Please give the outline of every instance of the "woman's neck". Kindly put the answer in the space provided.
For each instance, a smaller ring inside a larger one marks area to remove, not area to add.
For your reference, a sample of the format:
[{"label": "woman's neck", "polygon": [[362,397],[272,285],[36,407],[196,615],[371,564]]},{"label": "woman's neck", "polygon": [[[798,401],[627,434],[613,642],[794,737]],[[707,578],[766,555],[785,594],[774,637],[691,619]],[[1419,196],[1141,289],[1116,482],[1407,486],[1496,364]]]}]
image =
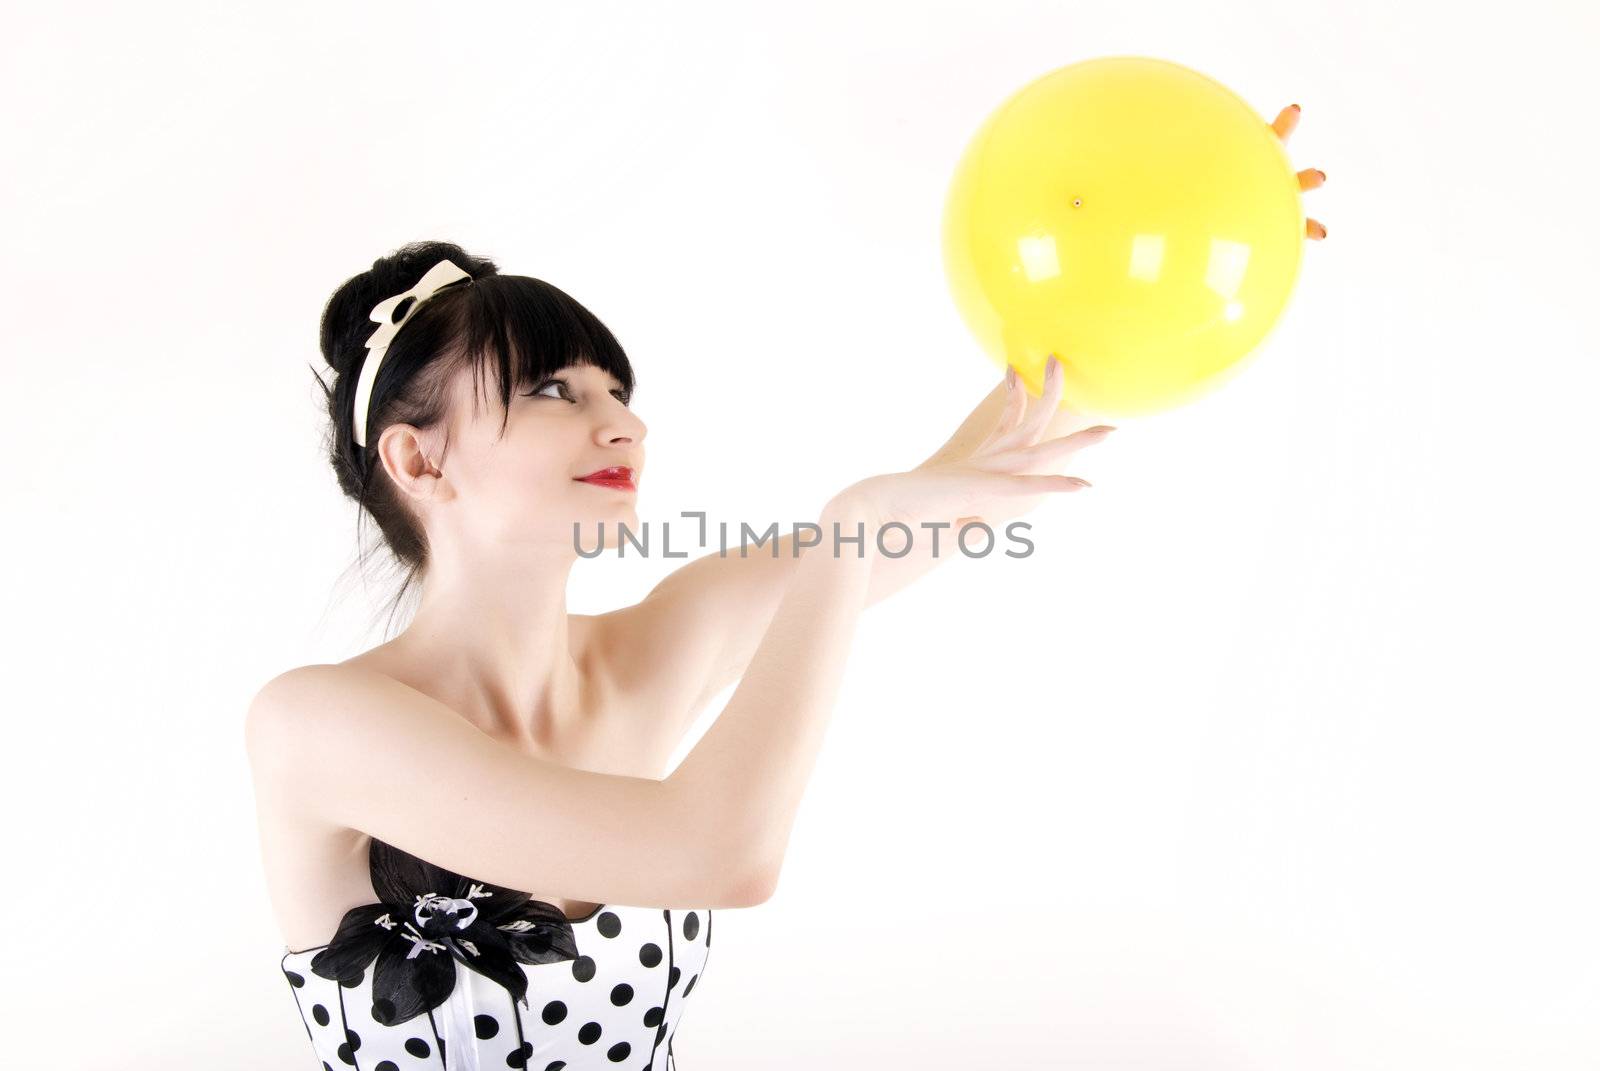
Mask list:
[{"label": "woman's neck", "polygon": [[472,584],[447,584],[435,576],[425,580],[417,614],[399,635],[371,653],[381,653],[388,672],[405,673],[405,682],[438,699],[492,737],[534,750],[544,749],[563,738],[584,713],[584,674],[573,649],[565,597],[567,565],[560,576],[496,578],[475,572]]}]

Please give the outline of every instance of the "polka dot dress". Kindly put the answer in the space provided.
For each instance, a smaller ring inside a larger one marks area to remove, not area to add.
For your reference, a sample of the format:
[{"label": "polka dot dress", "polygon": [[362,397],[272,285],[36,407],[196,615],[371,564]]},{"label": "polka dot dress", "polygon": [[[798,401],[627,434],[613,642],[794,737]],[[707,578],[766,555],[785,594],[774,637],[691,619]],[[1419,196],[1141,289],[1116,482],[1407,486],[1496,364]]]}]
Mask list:
[{"label": "polka dot dress", "polygon": [[[331,944],[285,953],[280,964],[324,1071],[404,1071],[448,1068],[463,1071],[510,1068],[556,1071],[626,1068],[632,1071],[677,1071],[672,1039],[707,963],[713,918],[710,909],[682,910],[601,904],[581,919],[567,920],[555,907],[497,887],[461,879],[374,840],[374,886],[381,894],[398,888],[393,880],[381,881],[376,854],[383,850],[413,866],[408,876],[430,889],[411,888],[411,916],[403,920],[397,895],[349,912]],[[498,968],[490,960],[489,924],[497,920],[501,934],[558,931],[545,963],[506,958]],[[524,915],[551,923],[535,926],[496,912],[496,893],[515,899]],[[423,965],[453,966],[453,985],[430,987]],[[371,933],[384,951],[362,967],[358,944]],[[356,947],[358,954],[330,964],[329,947],[339,953]],[[429,995],[413,1008],[402,996],[415,990]],[[517,973],[527,982],[522,1001],[515,997]],[[464,964],[484,955],[482,972]],[[460,883],[453,897],[450,877]]]}]

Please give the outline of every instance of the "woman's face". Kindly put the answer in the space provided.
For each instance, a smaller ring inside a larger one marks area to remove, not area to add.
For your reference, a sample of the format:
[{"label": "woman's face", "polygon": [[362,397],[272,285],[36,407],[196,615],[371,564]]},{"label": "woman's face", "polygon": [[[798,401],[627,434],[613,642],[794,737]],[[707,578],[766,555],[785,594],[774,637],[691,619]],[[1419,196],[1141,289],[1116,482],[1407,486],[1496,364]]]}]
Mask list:
[{"label": "woman's face", "polygon": [[[638,532],[637,490],[584,482],[578,478],[611,467],[626,467],[637,489],[644,462],[645,423],[623,402],[622,383],[600,368],[581,364],[569,366],[511,396],[504,435],[500,435],[499,405],[474,396],[471,369],[462,369],[452,386],[451,443],[442,468],[452,491],[448,523],[471,525],[465,535],[473,545],[522,544],[558,545],[575,554],[575,545],[591,553],[603,533],[606,548],[618,545],[617,524],[625,523]],[[578,524],[578,544],[574,543],[573,523]]]}]

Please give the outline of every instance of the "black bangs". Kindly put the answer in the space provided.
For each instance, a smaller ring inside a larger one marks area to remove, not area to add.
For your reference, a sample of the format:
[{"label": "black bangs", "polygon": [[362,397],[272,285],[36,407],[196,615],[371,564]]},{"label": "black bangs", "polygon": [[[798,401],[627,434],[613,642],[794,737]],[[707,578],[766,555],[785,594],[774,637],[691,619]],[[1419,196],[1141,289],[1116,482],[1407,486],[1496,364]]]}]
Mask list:
[{"label": "black bangs", "polygon": [[458,340],[462,351],[474,365],[474,383],[481,386],[491,371],[503,407],[502,431],[509,414],[512,393],[536,385],[564,367],[577,364],[594,366],[616,377],[626,395],[632,395],[635,386],[632,366],[614,334],[587,309],[555,285],[529,276],[498,275],[476,280],[470,289],[475,291],[462,306]]}]

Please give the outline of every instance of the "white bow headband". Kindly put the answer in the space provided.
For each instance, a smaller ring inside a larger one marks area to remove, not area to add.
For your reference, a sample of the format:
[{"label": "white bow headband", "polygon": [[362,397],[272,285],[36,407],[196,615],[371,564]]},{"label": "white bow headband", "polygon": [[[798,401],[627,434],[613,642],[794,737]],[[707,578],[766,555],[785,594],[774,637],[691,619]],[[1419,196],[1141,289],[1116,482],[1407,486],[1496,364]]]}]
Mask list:
[{"label": "white bow headband", "polygon": [[[383,300],[372,309],[369,318],[381,325],[366,341],[367,354],[363,359],[353,403],[353,425],[355,442],[361,447],[366,447],[366,425],[371,393],[378,369],[396,332],[406,323],[421,305],[437,291],[451,284],[472,276],[448,259],[443,259],[430,268],[411,289]],[[397,321],[393,319],[396,308],[407,299],[415,299]]]}]

